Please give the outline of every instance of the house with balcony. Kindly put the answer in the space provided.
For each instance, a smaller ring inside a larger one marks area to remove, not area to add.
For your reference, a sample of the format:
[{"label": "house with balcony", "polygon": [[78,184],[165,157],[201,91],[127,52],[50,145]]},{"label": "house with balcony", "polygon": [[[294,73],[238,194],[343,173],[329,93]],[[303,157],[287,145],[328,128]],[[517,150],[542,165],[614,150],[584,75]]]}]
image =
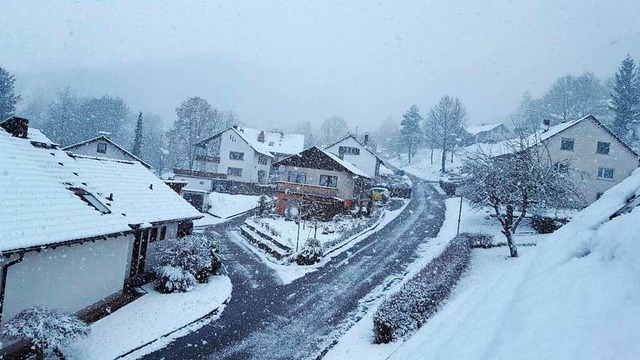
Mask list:
[{"label": "house with balcony", "polygon": [[369,134],[364,134],[364,141],[360,142],[355,135],[350,134],[331,145],[324,149],[336,155],[340,158],[354,165],[374,179],[380,175],[380,166],[384,163],[369,147]]},{"label": "house with balcony", "polygon": [[304,144],[304,136],[296,134],[287,134],[271,131],[266,131],[243,127],[234,126],[217,134],[204,139],[196,143],[195,158],[191,169],[174,169],[175,180],[188,182],[186,189],[190,189],[210,191],[224,191],[228,190],[241,192],[250,191],[253,185],[261,186],[268,184],[273,162],[277,160],[297,153],[303,150]]},{"label": "house with balcony", "polygon": [[330,152],[316,147],[312,147],[297,154],[274,163],[274,167],[279,167],[278,177],[276,183],[277,196],[276,205],[276,213],[284,215],[293,211],[303,216],[320,216],[329,218],[345,209],[351,208],[360,201],[367,198],[367,190],[373,178],[360,169]]}]

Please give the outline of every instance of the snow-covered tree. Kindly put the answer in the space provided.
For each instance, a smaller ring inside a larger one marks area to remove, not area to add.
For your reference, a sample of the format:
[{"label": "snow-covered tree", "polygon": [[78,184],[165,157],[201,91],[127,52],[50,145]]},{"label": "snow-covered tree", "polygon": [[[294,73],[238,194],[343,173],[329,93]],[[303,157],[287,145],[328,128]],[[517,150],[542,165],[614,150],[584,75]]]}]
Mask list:
[{"label": "snow-covered tree", "polygon": [[311,123],[308,120],[300,122],[296,125],[296,133],[304,135],[305,138],[304,147],[306,149],[316,145],[316,140]]},{"label": "snow-covered tree", "polygon": [[554,123],[564,122],[577,119],[592,114],[598,117],[607,113],[607,96],[604,88],[596,77],[591,73],[585,73],[577,77],[571,75],[567,75],[556,79],[552,86],[541,99],[542,108],[544,112],[544,118],[549,118]]},{"label": "snow-covered tree", "polygon": [[324,251],[322,244],[319,240],[314,238],[309,238],[305,243],[301,250],[297,253],[295,259],[297,264],[302,265],[311,265],[319,262],[322,258]]},{"label": "snow-covered tree", "polygon": [[402,142],[408,153],[408,162],[411,163],[411,157],[414,155],[417,148],[423,141],[423,136],[421,126],[423,119],[419,112],[419,109],[417,105],[412,105],[407,112],[403,115],[403,119],[400,124],[401,125],[400,136]]},{"label": "snow-covered tree", "polygon": [[523,95],[515,114],[512,117],[513,122],[519,132],[526,134],[530,134],[540,129],[543,120],[546,116],[541,101],[532,97],[531,93],[525,92]]},{"label": "snow-covered tree", "polygon": [[467,114],[466,110],[459,99],[447,95],[442,98],[429,112],[425,126],[425,133],[429,134],[434,143],[438,144],[437,146],[442,149],[441,166],[441,170],[443,173],[446,169],[446,156],[448,152],[453,151],[456,141],[462,134],[466,121]]},{"label": "snow-covered tree", "polygon": [[16,94],[14,89],[15,81],[15,76],[4,69],[5,68],[0,67],[0,121],[14,115],[15,111],[16,104],[20,101],[20,96]]},{"label": "snow-covered tree", "polygon": [[344,119],[337,116],[333,116],[323,121],[320,127],[319,132],[320,135],[319,138],[321,144],[326,146],[331,144],[339,140],[349,134],[350,131],[346,122]]},{"label": "snow-covered tree", "polygon": [[186,273],[190,274],[199,282],[206,282],[209,276],[219,269],[221,265],[221,259],[217,242],[212,238],[203,234],[193,234],[180,239],[169,239],[158,243],[156,250],[157,267],[155,271],[159,278],[157,287],[162,292],[184,291],[189,291],[190,278]]},{"label": "snow-covered tree", "polygon": [[61,351],[62,347],[77,338],[87,336],[90,331],[88,325],[74,316],[62,314],[54,310],[38,307],[24,310],[5,323],[3,324],[0,334],[4,337],[20,340],[26,340],[33,344],[34,350],[36,350],[38,359],[44,359],[45,350],[52,350],[58,357],[63,358]]},{"label": "snow-covered tree", "polygon": [[[71,88],[67,87],[57,92],[57,96],[50,104],[48,118],[45,123],[42,130],[52,140],[63,145],[70,145],[75,142],[83,136],[80,118],[80,101]],[[98,134],[92,134],[95,136]]]},{"label": "snow-covered tree", "polygon": [[268,213],[270,209],[270,204],[269,200],[267,196],[263,194],[259,197],[258,204],[256,211],[258,216],[260,217],[264,217],[269,214]]},{"label": "snow-covered tree", "polygon": [[236,119],[233,113],[220,111],[212,107],[205,99],[198,97],[192,97],[183,102],[176,110],[177,115],[177,119],[174,123],[172,128],[167,135],[169,140],[169,150],[171,154],[173,165],[192,168],[195,157],[195,143],[207,136],[213,135],[225,129],[230,127],[236,123]]},{"label": "snow-covered tree", "polygon": [[631,140],[628,135],[634,124],[640,121],[640,78],[637,73],[636,66],[633,59],[629,55],[623,60],[619,69],[615,76],[615,82],[611,96],[610,108],[615,114],[613,128],[614,133],[627,141]]},{"label": "snow-covered tree", "polygon": [[134,137],[132,149],[132,154],[136,156],[140,156],[142,144],[143,144],[143,116],[141,111],[138,116],[138,118],[134,134]]},{"label": "snow-covered tree", "polygon": [[570,165],[567,161],[555,162],[550,158],[547,148],[542,144],[531,146],[522,138],[505,145],[509,148],[506,155],[494,156],[490,153],[479,151],[465,159],[462,169],[464,180],[461,188],[464,197],[468,199],[473,206],[479,209],[490,208],[501,225],[512,257],[518,257],[517,247],[513,239],[514,233],[525,217],[533,210],[552,208],[567,208],[583,202],[578,185],[563,169],[567,169]]},{"label": "snow-covered tree", "polygon": [[377,150],[385,149],[392,155],[396,155],[400,153],[400,132],[398,124],[389,116],[380,126],[378,130],[373,134],[376,144],[380,146]]}]

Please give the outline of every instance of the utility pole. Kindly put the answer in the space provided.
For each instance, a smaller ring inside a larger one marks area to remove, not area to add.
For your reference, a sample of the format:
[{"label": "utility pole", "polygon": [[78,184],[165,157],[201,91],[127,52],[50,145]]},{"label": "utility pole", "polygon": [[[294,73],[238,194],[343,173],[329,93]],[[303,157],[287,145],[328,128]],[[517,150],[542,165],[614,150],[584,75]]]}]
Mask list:
[{"label": "utility pole", "polygon": [[455,234],[459,235],[460,228],[461,216],[462,207],[463,199],[461,195],[460,197],[460,202],[458,218],[457,227],[457,233]]}]

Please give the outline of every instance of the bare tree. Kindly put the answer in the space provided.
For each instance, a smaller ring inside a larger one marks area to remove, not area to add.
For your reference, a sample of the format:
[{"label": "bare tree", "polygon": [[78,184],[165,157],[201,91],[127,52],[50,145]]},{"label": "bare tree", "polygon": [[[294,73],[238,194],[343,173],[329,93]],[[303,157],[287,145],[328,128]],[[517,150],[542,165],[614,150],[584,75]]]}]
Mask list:
[{"label": "bare tree", "polygon": [[464,176],[462,187],[463,196],[467,198],[474,207],[481,209],[489,206],[500,223],[508,244],[511,257],[518,257],[517,247],[513,239],[514,233],[528,213],[534,210],[553,208],[568,208],[571,204],[582,203],[582,197],[578,185],[570,179],[567,171],[569,164],[567,160],[558,163],[552,160],[544,144],[535,144],[531,147],[523,138],[502,144],[502,150],[505,154],[496,156],[480,150],[465,159],[462,169]]},{"label": "bare tree", "polygon": [[428,115],[425,127],[425,132],[428,138],[432,139],[432,143],[435,143],[442,148],[441,169],[443,173],[446,169],[446,153],[454,147],[456,139],[461,135],[462,130],[465,125],[467,113],[460,100],[447,95],[442,98],[430,111]]},{"label": "bare tree", "polygon": [[321,145],[328,145],[339,140],[349,134],[350,131],[346,122],[344,119],[337,116],[333,116],[323,121],[320,127],[319,136]]}]

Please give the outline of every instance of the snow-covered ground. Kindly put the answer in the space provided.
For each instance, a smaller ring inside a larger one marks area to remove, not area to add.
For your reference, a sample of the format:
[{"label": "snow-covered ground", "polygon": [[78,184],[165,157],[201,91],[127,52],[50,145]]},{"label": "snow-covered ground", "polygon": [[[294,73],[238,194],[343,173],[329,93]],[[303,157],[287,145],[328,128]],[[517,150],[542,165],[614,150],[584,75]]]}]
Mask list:
[{"label": "snow-covered ground", "polygon": [[228,277],[220,275],[211,277],[210,282],[203,284],[198,284],[192,291],[185,293],[163,294],[154,291],[152,284],[143,287],[148,293],[91,325],[91,332],[88,338],[77,340],[65,349],[65,353],[79,359],[106,360],[112,360],[137,348],[141,348],[124,357],[128,359],[135,359],[165,346],[173,340],[196,330],[219,317],[225,306],[225,302],[231,295],[232,286]]},{"label": "snow-covered ground", "polygon": [[209,197],[211,208],[208,213],[204,213],[202,219],[194,220],[194,227],[201,227],[223,223],[236,215],[240,214],[257,207],[259,198],[261,196],[245,195],[234,195],[214,192],[209,195]]},{"label": "snow-covered ground", "polygon": [[[384,297],[379,295],[359,321],[345,333],[336,346],[331,349],[324,359],[342,359],[346,358],[363,359],[385,359],[402,346],[403,342],[378,345],[373,343],[373,316]],[[410,265],[409,270],[402,280],[391,289],[385,289],[385,295],[397,291],[402,285],[416,274],[429,262],[443,251],[447,243],[456,236],[459,207],[459,198],[452,198],[445,201],[446,209],[445,221],[437,237],[418,249],[419,259]],[[495,219],[489,218],[487,212],[477,212],[471,209],[468,204],[463,203],[460,232],[479,232],[494,235],[494,242],[504,242],[504,237],[500,232]],[[516,236],[516,243],[529,243],[538,241],[542,235],[527,235],[531,230],[523,226],[522,233]],[[506,247],[498,247],[489,250],[503,260],[509,254]],[[475,259],[478,252],[487,250],[475,250],[472,264],[475,268]],[[451,295],[452,300],[457,294],[457,289],[462,285],[458,285]],[[530,248],[521,247],[526,254]]]},{"label": "snow-covered ground", "polygon": [[[305,266],[294,266],[295,264],[285,264],[277,262],[271,257],[267,255],[262,251],[258,249],[237,232],[229,233],[229,237],[240,245],[256,254],[266,265],[273,269],[280,278],[283,284],[288,284],[297,279],[311,272],[315,271],[327,263],[334,257],[348,250],[360,241],[381,229],[394,219],[400,215],[410,201],[405,199],[394,199],[394,201],[402,201],[404,205],[394,210],[385,210],[379,220],[373,223],[367,228],[343,240],[329,248],[325,249],[325,255],[321,262],[313,265]],[[288,237],[297,236],[297,226],[294,222],[281,219],[271,220],[278,231],[282,231],[282,237],[289,233]],[[322,239],[326,242],[340,238],[341,233],[321,234],[323,226],[318,226],[318,237]],[[312,235],[315,231],[313,227],[307,227],[305,231]],[[326,226],[334,228],[340,226],[337,224],[326,224]],[[301,239],[306,239],[305,234],[301,233]],[[300,240],[300,247],[304,244],[304,240]],[[293,244],[295,250],[295,239]],[[308,226],[312,224],[308,222]],[[282,226],[283,223],[287,225]]]},{"label": "snow-covered ground", "polygon": [[[383,345],[372,345],[371,313],[349,331],[326,358],[409,359],[640,359],[640,343],[636,340],[640,331],[640,264],[639,260],[640,207],[635,207],[632,211],[609,220],[609,216],[625,205],[627,200],[640,195],[640,170],[636,170],[630,178],[605,193],[602,198],[581,212],[567,225],[550,235],[516,235],[517,242],[538,242],[537,247],[519,247],[520,258],[509,258],[505,247],[474,250],[470,269],[456,287],[447,303],[414,335],[406,341]],[[472,230],[467,224],[474,215],[463,216],[463,231]],[[476,220],[474,227],[483,227]]]},{"label": "snow-covered ground", "polygon": [[[402,154],[401,158],[395,157],[388,160],[389,163],[396,167],[421,178],[428,181],[438,181],[441,176],[441,161],[442,151],[439,149],[433,149],[433,165],[431,162],[431,149],[426,148],[418,150],[412,158],[411,164],[408,160],[407,154]],[[478,145],[471,145],[466,147],[455,149],[452,163],[451,161],[451,154],[447,153],[446,164],[446,171],[459,169],[462,165],[463,160],[467,154],[473,153],[479,149]]]}]

